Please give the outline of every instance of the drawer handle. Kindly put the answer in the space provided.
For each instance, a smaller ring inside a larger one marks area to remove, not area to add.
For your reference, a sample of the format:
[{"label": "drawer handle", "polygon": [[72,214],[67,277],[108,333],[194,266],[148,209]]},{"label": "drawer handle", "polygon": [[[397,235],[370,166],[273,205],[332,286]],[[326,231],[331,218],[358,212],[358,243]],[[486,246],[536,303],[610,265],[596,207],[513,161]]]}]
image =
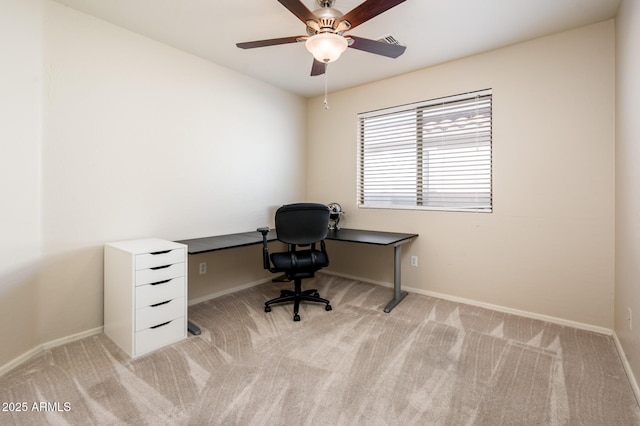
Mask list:
[{"label": "drawer handle", "polygon": [[171,250],[164,250],[166,251],[162,251],[152,252],[149,254],[153,255],[158,255],[165,254],[171,252]]},{"label": "drawer handle", "polygon": [[162,323],[151,327],[149,328],[154,329],[167,325],[173,321],[168,321],[164,323]]},{"label": "drawer handle", "polygon": [[151,283],[150,285],[155,286],[155,285],[159,285],[167,283],[171,281],[171,279],[167,279],[169,280],[158,281],[160,282]]},{"label": "drawer handle", "polygon": [[150,305],[151,307],[155,307],[170,303],[171,301],[172,300],[168,300],[166,301]]},{"label": "drawer handle", "polygon": [[152,267],[149,269],[156,270],[167,268],[171,266],[172,265],[166,265],[162,266]]}]

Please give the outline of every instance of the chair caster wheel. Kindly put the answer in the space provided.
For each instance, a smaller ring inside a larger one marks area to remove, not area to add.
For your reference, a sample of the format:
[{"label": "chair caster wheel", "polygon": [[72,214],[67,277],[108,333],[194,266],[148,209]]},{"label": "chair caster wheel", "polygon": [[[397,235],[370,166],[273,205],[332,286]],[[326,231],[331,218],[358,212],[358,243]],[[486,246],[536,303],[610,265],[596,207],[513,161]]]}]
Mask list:
[{"label": "chair caster wheel", "polygon": [[270,306],[265,306],[264,311],[268,313],[268,312],[272,312],[270,311],[272,310]]},{"label": "chair caster wheel", "polygon": [[300,321],[300,316],[297,314],[295,314],[293,318],[293,320],[297,322],[298,321]]},{"label": "chair caster wheel", "polygon": [[313,297],[320,297],[319,293],[317,292],[316,291],[313,295]]},{"label": "chair caster wheel", "polygon": [[325,308],[326,311],[331,311],[332,309],[331,305],[327,304]]}]

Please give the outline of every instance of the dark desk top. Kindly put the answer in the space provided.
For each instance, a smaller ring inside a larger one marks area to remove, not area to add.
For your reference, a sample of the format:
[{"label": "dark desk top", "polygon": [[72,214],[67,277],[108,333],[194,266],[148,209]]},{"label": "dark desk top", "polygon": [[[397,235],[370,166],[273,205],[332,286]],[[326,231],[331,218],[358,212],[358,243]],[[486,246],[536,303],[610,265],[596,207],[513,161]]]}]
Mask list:
[{"label": "dark desk top", "polygon": [[[257,231],[251,231],[240,233],[207,237],[178,241],[177,242],[187,245],[189,254],[196,254],[227,249],[257,244],[261,244],[263,240],[261,233]],[[273,241],[277,239],[275,231],[271,230],[267,237],[268,241]]]},{"label": "dark desk top", "polygon": [[343,228],[339,230],[329,230],[326,240],[346,241],[350,242],[371,244],[378,245],[390,245],[399,243],[419,236],[416,234],[411,234],[364,230]]},{"label": "dark desk top", "polygon": [[[260,232],[256,231],[208,237],[177,241],[188,246],[188,253],[190,255],[258,244],[262,244],[262,236]],[[329,230],[326,240],[330,240],[381,245],[391,245],[400,243],[418,236],[418,234],[410,234],[352,229],[348,229],[344,228],[339,230]],[[267,236],[267,241],[272,241],[277,240],[276,232],[272,228]]]}]

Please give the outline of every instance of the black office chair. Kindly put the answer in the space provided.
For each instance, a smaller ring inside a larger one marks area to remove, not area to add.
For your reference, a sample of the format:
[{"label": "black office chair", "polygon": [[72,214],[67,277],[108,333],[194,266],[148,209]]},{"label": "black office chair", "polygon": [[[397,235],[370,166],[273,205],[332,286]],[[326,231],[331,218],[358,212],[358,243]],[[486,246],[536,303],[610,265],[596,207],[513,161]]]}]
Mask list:
[{"label": "black office chair", "polygon": [[[325,303],[325,311],[332,311],[329,300],[319,297],[318,289],[313,289],[302,291],[301,286],[302,279],[314,277],[315,272],[329,265],[329,260],[324,241],[328,231],[329,209],[326,205],[313,203],[297,203],[282,206],[278,209],[275,216],[275,226],[278,240],[288,245],[288,251],[284,252],[269,253],[267,241],[268,228],[258,228],[263,236],[263,267],[275,273],[284,273],[286,279],[294,281],[294,290],[282,290],[280,296],[265,302],[265,312],[270,312],[272,304],[288,302],[293,302],[294,321],[300,321],[299,306],[301,301]],[[310,248],[300,249],[301,246]],[[315,246],[319,243],[320,249]]]}]

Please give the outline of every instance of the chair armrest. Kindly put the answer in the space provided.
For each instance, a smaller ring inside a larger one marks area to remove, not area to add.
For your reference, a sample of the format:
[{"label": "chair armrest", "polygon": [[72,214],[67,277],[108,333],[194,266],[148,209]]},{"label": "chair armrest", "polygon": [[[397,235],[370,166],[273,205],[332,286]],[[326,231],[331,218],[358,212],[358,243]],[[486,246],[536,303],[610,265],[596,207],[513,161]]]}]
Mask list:
[{"label": "chair armrest", "polygon": [[327,259],[327,265],[325,265],[325,267],[329,265],[329,258],[328,254],[326,250],[325,240],[323,240],[320,242],[321,246],[321,251],[323,252]]},{"label": "chair armrest", "polygon": [[261,227],[256,230],[261,233],[263,237],[263,268],[269,270],[270,270],[270,266],[268,246],[267,235],[270,229],[269,227]]}]

